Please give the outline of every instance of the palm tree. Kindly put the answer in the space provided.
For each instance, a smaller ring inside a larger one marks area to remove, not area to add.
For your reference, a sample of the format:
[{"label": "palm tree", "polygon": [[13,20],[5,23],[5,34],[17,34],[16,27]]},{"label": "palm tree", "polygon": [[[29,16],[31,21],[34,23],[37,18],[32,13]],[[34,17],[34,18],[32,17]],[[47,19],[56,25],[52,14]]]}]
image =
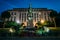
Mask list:
[{"label": "palm tree", "polygon": [[49,13],[51,14],[49,15],[52,19],[54,23],[54,24],[56,28],[56,24],[55,19],[57,15],[57,11],[51,10],[53,11]]},{"label": "palm tree", "polygon": [[9,12],[7,11],[3,11],[5,12],[2,12],[1,16],[4,22],[3,27],[5,27],[5,24],[7,18],[8,20],[10,16],[11,16]]}]

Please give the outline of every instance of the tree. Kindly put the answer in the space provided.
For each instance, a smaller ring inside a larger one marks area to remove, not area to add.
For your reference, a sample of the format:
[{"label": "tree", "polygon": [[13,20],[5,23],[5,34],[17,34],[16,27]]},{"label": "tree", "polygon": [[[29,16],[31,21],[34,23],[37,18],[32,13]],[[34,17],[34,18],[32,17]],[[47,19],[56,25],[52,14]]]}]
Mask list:
[{"label": "tree", "polygon": [[57,11],[53,10],[52,9],[52,13],[51,11],[49,16],[53,19],[53,21],[56,28],[56,24],[55,19],[57,15]]},{"label": "tree", "polygon": [[60,12],[59,12],[56,19],[56,23],[57,27],[60,27]]},{"label": "tree", "polygon": [[12,21],[7,21],[5,26],[8,28],[15,27],[13,26],[18,26],[18,24],[16,22]]},{"label": "tree", "polygon": [[40,21],[39,21],[35,24],[39,27],[38,28],[42,26],[42,25]]},{"label": "tree", "polygon": [[3,27],[5,27],[5,24],[7,18],[8,20],[10,16],[11,16],[9,12],[7,11],[3,11],[5,12],[2,12],[1,16],[4,22]]},{"label": "tree", "polygon": [[4,21],[7,21],[4,19],[9,19],[10,15],[11,17],[10,12],[6,11],[5,11],[3,12],[2,12],[1,16]]},{"label": "tree", "polygon": [[54,23],[50,21],[45,21],[44,24],[45,26],[50,27],[50,26],[53,27],[54,25]]}]

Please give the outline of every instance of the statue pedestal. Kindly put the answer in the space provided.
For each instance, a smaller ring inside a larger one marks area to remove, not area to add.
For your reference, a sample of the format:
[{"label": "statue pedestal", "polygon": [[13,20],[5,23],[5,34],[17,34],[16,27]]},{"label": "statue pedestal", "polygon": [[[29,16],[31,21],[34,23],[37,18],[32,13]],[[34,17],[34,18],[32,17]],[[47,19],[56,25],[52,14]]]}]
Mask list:
[{"label": "statue pedestal", "polygon": [[31,20],[29,20],[27,24],[28,27],[33,27],[33,21]]}]

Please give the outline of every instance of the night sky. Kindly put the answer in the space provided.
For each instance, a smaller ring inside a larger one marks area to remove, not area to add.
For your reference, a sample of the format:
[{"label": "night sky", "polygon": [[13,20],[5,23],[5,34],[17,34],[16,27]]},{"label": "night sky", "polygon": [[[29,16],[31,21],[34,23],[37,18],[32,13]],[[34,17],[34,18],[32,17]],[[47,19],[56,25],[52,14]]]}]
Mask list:
[{"label": "night sky", "polygon": [[44,8],[53,9],[59,12],[60,10],[60,0],[30,0],[32,1],[28,0],[0,0],[0,15],[2,11],[3,13],[3,11],[15,8],[28,8],[29,6],[30,1],[32,5],[32,8]]}]

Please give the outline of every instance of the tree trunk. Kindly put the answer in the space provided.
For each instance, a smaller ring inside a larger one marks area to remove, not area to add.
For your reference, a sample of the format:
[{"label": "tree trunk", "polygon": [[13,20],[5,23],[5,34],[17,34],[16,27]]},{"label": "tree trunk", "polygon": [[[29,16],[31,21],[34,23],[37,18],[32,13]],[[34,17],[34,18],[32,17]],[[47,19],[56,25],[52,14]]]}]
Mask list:
[{"label": "tree trunk", "polygon": [[53,18],[54,24],[56,29],[56,25],[55,18]]},{"label": "tree trunk", "polygon": [[3,20],[4,20],[3,27],[4,29],[5,27],[5,23],[6,25],[5,21],[5,17]]}]

